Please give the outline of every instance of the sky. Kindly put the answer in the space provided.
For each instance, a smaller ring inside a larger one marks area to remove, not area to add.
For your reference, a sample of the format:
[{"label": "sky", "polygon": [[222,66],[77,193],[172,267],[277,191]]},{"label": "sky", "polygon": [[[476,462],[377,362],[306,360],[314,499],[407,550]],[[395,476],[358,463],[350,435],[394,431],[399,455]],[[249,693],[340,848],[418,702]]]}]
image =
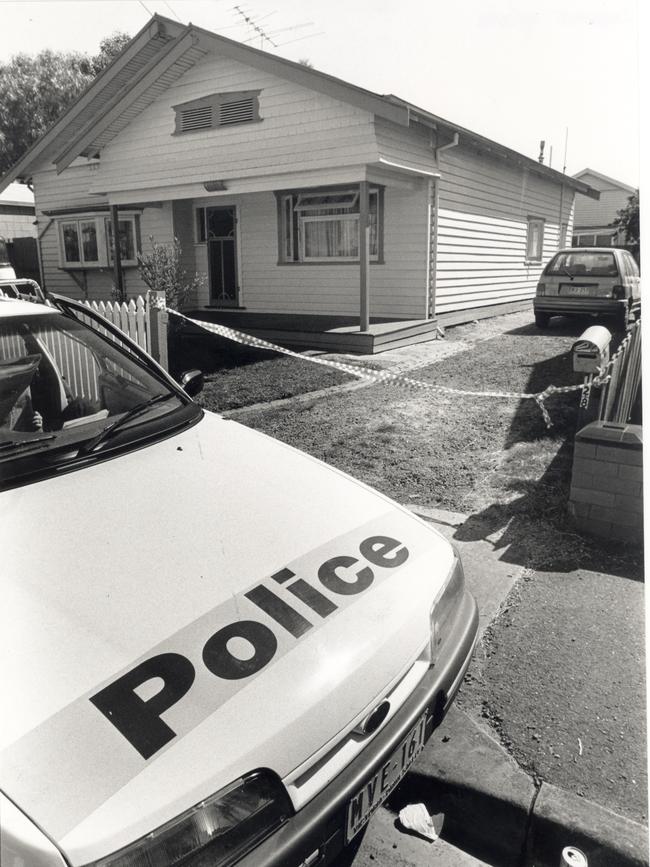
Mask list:
[{"label": "sky", "polygon": [[640,185],[639,6],[636,0],[503,0],[350,0],[187,0],[0,0],[0,63],[20,52],[35,53],[44,48],[97,52],[100,40],[118,29],[134,35],[154,12],[186,23],[190,22],[293,60],[307,59],[315,68],[378,93],[392,93],[442,117],[536,159],[544,139],[546,164],[572,175],[587,167],[633,186]]}]

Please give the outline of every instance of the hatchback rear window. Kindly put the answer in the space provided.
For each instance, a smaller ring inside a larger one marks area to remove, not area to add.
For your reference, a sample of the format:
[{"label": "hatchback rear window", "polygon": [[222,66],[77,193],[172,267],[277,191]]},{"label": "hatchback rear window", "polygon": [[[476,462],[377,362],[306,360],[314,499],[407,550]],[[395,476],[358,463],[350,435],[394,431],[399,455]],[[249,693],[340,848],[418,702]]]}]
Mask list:
[{"label": "hatchback rear window", "polygon": [[565,274],[573,276],[582,275],[597,277],[618,277],[618,270],[615,258],[612,253],[606,253],[582,251],[580,252],[572,252],[560,253],[550,262],[545,271],[546,275]]}]

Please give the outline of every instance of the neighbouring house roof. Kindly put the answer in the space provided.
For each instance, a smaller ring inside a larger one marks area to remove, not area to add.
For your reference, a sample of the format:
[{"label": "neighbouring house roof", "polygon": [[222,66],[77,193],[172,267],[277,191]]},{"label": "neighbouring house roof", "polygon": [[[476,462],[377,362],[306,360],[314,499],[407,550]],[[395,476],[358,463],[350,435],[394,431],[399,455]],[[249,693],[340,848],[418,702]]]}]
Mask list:
[{"label": "neighbouring house roof", "polygon": [[580,179],[587,175],[590,175],[614,187],[628,192],[632,194],[636,192],[636,188],[589,168],[584,169],[572,176],[576,179]]},{"label": "neighbouring house roof", "polygon": [[577,178],[565,175],[509,148],[431,113],[393,95],[379,95],[322,72],[229,39],[193,25],[184,26],[173,20],[155,15],[104,71],[99,75],[61,117],[28,151],[0,181],[0,191],[13,180],[29,178],[36,167],[44,163],[54,163],[60,173],[78,157],[93,157],[163,91],[209,53],[216,51],[222,56],[241,62],[356,106],[403,126],[419,124],[436,131],[439,144],[459,138],[462,143],[472,146],[595,199],[599,198],[599,192]]},{"label": "neighbouring house roof", "polygon": [[33,192],[27,185],[15,182],[7,184],[9,185],[0,193],[0,213],[7,207],[34,207],[34,196]]}]

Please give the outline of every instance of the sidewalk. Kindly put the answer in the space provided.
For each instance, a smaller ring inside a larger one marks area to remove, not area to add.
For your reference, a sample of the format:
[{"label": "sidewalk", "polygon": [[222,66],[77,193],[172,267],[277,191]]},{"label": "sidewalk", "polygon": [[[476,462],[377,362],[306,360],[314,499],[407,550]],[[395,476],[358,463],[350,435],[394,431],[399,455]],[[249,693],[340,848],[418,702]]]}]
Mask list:
[{"label": "sidewalk", "polygon": [[[648,864],[648,830],[643,826],[581,797],[545,782],[538,784],[520,768],[489,731],[457,707],[453,707],[389,803],[390,812],[398,813],[404,804],[423,801],[431,813],[444,813],[446,817],[445,839],[467,852],[479,853],[493,864],[517,867],[523,863],[537,867],[558,867],[563,847],[574,845],[587,855],[589,867],[643,867]],[[468,516],[454,512],[416,507],[412,509],[460,548],[468,587],[477,599],[481,612],[481,633],[490,624],[511,588],[524,571],[523,567],[504,562],[498,550],[486,539],[463,542],[453,538]]]}]

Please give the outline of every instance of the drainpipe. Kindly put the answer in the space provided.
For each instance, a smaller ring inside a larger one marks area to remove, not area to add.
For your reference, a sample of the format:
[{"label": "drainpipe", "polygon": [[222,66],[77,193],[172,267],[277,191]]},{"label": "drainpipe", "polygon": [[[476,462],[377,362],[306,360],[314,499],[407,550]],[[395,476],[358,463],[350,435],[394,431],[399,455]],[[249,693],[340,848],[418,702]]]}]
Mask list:
[{"label": "drainpipe", "polygon": [[444,145],[435,148],[436,162],[438,159],[438,155],[442,152],[449,149],[453,148],[459,144],[459,134],[457,131],[454,136],[452,141]]},{"label": "drainpipe", "polygon": [[[429,276],[429,292],[427,310],[428,319],[433,319],[435,314],[435,306],[437,282],[438,229],[439,221],[439,178],[434,178],[432,193],[430,200],[430,206],[432,210],[431,217],[430,242],[429,247],[429,260],[427,264]],[[437,167],[439,170],[439,154],[458,145],[459,141],[459,133],[455,132],[452,141],[442,146],[436,147],[431,143]]]}]

